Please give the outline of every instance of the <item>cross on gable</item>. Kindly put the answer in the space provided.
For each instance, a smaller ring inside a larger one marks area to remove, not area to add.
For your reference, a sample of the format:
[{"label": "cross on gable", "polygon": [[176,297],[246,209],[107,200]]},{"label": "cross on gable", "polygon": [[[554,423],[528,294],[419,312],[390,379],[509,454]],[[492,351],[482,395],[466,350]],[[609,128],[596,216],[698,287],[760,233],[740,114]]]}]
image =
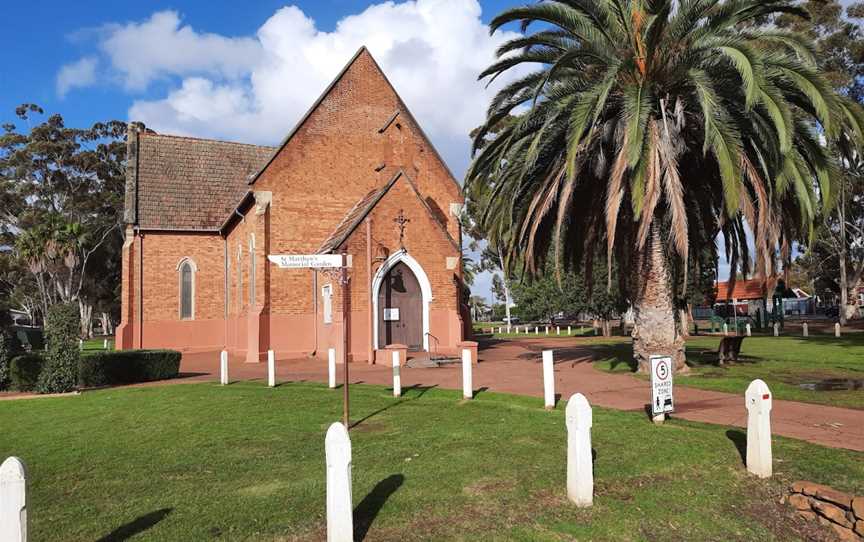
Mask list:
[{"label": "cross on gable", "polygon": [[394,222],[399,231],[399,243],[400,249],[404,249],[404,236],[405,226],[411,221],[404,214],[404,212],[401,208],[396,218],[393,219]]}]

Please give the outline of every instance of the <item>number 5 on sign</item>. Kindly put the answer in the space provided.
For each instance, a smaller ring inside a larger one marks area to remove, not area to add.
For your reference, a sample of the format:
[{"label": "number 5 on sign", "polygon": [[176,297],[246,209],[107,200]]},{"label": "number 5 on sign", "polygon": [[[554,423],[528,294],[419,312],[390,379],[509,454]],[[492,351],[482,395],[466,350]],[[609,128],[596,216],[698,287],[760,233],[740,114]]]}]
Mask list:
[{"label": "number 5 on sign", "polygon": [[673,392],[672,358],[668,356],[651,356],[651,377],[652,399],[652,413],[654,416],[674,411]]}]

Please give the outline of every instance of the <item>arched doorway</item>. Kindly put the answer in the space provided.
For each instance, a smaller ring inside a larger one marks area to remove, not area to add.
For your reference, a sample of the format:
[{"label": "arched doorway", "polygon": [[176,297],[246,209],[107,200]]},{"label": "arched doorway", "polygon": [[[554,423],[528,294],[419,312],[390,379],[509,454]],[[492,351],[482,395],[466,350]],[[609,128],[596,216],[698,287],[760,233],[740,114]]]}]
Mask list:
[{"label": "arched doorway", "polygon": [[384,274],[378,292],[378,345],[399,344],[406,344],[410,350],[419,350],[423,348],[424,340],[423,296],[418,278],[404,261],[399,261]]}]

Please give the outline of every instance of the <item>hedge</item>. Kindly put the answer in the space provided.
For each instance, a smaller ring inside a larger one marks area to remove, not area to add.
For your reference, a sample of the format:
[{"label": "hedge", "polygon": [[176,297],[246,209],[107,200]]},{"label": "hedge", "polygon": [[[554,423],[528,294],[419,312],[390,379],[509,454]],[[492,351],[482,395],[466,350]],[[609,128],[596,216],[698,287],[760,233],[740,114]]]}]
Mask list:
[{"label": "hedge", "polygon": [[180,362],[182,356],[180,352],[171,350],[124,350],[116,351],[94,352],[81,357],[79,364],[79,384],[83,387],[92,387],[117,384],[124,384],[153,381],[178,377]]},{"label": "hedge", "polygon": [[43,358],[36,354],[26,354],[12,358],[9,373],[11,388],[18,391],[32,391],[36,389],[38,380],[43,368],[44,362]]}]

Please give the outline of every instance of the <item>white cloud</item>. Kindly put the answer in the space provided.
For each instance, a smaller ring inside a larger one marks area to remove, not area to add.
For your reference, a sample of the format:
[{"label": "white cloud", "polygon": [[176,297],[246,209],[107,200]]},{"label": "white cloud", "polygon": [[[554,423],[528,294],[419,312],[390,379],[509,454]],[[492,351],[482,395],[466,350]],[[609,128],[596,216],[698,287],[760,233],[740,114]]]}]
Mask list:
[{"label": "white cloud", "polygon": [[96,76],[97,58],[88,56],[80,59],[78,61],[62,66],[58,73],[56,80],[56,92],[62,99],[71,90],[74,88],[90,86],[96,82]]},{"label": "white cloud", "polygon": [[476,80],[478,74],[493,61],[496,46],[516,34],[498,33],[490,37],[480,17],[482,11],[477,0],[415,0],[398,3],[390,1],[370,6],[362,12],[341,19],[333,32],[323,32],[299,8],[292,6],[279,9],[259,28],[254,37],[229,37],[195,32],[190,26],[183,26],[177,12],[158,12],[145,22],[111,26],[100,47],[126,90],[144,89],[153,80],[169,78],[176,84],[161,97],[134,100],[129,112],[130,119],[141,120],[157,131],[274,144],[285,135],[361,45],[367,46],[458,177],[469,163],[469,132],[483,121],[489,99],[506,77],[489,89]]},{"label": "white cloud", "polygon": [[232,38],[209,33],[198,33],[190,26],[181,26],[180,15],[174,11],[162,11],[154,14],[147,20],[141,23],[130,23],[123,25],[109,25],[106,29],[109,35],[100,42],[100,48],[117,71],[126,87],[135,90],[142,90],[153,80],[164,76],[196,74],[204,74],[232,78],[246,74],[261,52],[259,44],[252,37]]}]

